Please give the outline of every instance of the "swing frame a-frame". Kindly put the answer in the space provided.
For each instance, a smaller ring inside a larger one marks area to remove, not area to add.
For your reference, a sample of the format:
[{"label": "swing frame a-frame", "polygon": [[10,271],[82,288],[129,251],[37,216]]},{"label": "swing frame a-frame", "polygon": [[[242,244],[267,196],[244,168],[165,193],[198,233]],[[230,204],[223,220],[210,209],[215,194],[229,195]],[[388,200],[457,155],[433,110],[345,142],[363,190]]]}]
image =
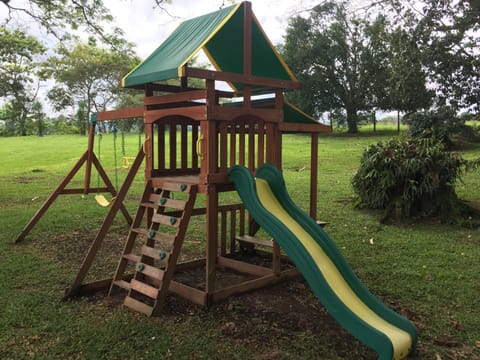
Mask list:
[{"label": "swing frame a-frame", "polygon": [[[21,243],[60,195],[72,195],[79,194],[86,195],[94,193],[110,193],[113,199],[111,206],[117,209],[115,213],[120,210],[127,223],[131,225],[132,219],[123,202],[125,195],[119,197],[120,193],[115,188],[94,151],[95,132],[96,120],[93,116],[89,123],[87,150],[81,156],[77,162],[53,191],[33,216],[24,227],[20,234],[16,238],[15,243]],[[85,174],[82,188],[67,188],[70,182],[83,167],[85,167]],[[92,165],[96,170],[99,176],[105,185],[101,188],[99,183],[96,187],[92,187],[91,183],[92,169]],[[127,176],[126,181],[132,182],[138,169],[135,170],[133,165]]]}]

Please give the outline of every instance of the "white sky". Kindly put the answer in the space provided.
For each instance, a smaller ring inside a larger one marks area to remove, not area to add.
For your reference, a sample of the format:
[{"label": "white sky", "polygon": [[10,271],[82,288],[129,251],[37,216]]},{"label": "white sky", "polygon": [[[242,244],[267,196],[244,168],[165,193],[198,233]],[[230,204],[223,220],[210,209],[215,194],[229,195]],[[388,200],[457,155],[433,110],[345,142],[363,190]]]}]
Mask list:
[{"label": "white sky", "polygon": [[[135,44],[138,55],[143,59],[156,49],[163,41],[182,21],[214,11],[218,10],[224,1],[226,6],[230,6],[229,1],[215,0],[172,0],[170,4],[164,5],[170,16],[159,9],[153,9],[153,0],[142,0],[138,1],[130,0],[103,0],[117,20],[116,25],[123,29],[127,40]],[[307,8],[314,1],[308,0],[251,0],[253,11],[273,44],[282,43],[289,17],[298,10]]]}]

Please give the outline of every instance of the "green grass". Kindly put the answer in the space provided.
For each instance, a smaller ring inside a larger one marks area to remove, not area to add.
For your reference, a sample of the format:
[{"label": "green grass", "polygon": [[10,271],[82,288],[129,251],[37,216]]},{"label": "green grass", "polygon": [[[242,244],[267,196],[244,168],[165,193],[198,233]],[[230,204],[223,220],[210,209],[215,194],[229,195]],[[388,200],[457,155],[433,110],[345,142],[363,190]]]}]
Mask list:
[{"label": "green grass", "polygon": [[[93,237],[107,210],[96,205],[92,196],[61,196],[22,244],[11,244],[23,227],[85,150],[87,138],[78,136],[51,136],[53,137],[0,138],[0,310],[0,359],[227,359],[338,359],[370,359],[374,355],[353,339],[335,329],[333,321],[318,325],[315,319],[328,319],[314,299],[304,298],[306,292],[299,292],[299,303],[308,301],[310,313],[291,315],[313,317],[301,327],[286,326],[290,313],[281,311],[273,321],[267,314],[277,314],[275,309],[260,311],[249,305],[248,296],[234,297],[209,309],[170,300],[170,305],[162,316],[150,319],[127,310],[118,303],[99,297],[62,302],[63,291],[71,282],[84,254],[73,251],[70,242]],[[480,230],[468,225],[451,225],[431,222],[385,225],[379,224],[380,212],[355,210],[352,205],[353,194],[350,181],[358,166],[362,151],[367,145],[397,135],[393,129],[380,130],[375,134],[363,128],[358,136],[335,134],[320,138],[318,218],[328,222],[327,231],[336,242],[357,274],[371,291],[393,308],[409,316],[420,329],[417,359],[480,359],[480,284],[479,280]],[[284,136],[284,171],[288,189],[293,199],[304,209],[308,209],[309,179],[309,136]],[[461,198],[480,205],[479,170],[468,175],[456,188]],[[102,161],[110,176],[114,179],[113,140],[107,134],[102,141]],[[269,300],[281,302],[286,297],[296,306],[296,283],[274,289]],[[139,172],[128,207],[133,211],[144,180]],[[138,137],[127,136],[127,156],[134,156],[138,145]],[[463,154],[468,158],[480,157],[480,145],[472,145]],[[120,216],[114,225],[114,229],[125,229]],[[75,178],[74,186],[81,187],[83,179],[81,174]],[[202,234],[202,224],[196,223],[194,232]],[[120,183],[127,171],[121,168],[118,173]],[[195,251],[196,242],[188,243],[188,251]],[[230,323],[235,323],[235,331],[227,331]]]}]

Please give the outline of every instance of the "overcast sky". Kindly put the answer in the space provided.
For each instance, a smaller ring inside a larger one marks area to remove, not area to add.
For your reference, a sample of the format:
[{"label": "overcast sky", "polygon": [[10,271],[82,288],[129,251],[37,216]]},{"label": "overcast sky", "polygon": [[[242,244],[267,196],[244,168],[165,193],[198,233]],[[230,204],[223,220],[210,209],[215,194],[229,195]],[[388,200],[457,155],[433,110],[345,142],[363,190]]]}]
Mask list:
[{"label": "overcast sky", "polygon": [[[115,0],[103,0],[117,20],[115,24],[125,31],[125,37],[136,46],[137,54],[143,59],[156,49],[162,42],[182,21],[217,10],[224,4],[229,7],[231,2],[219,0],[172,0],[170,4],[165,5],[168,14],[158,9],[153,9],[154,0],[125,0],[121,1]],[[302,9],[308,8],[314,1],[308,0],[251,0],[253,11],[273,44],[282,43],[289,16]]]}]

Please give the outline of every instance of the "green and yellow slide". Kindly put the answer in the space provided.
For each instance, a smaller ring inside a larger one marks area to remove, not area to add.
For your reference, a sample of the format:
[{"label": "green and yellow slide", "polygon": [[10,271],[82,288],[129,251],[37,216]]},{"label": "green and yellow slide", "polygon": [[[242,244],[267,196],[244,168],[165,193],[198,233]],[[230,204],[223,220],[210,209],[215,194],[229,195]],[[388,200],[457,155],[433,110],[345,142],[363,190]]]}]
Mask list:
[{"label": "green and yellow slide", "polygon": [[269,233],[288,255],[309,284],[316,295],[331,315],[348,331],[363,343],[377,352],[380,359],[403,359],[414,350],[417,336],[415,326],[408,320],[387,307],[365,287],[353,272],[336,245],[324,231],[312,218],[294,204],[287,192],[283,176],[277,168],[265,163],[257,170],[256,179],[246,167],[236,165],[229,170],[229,176],[246,208],[258,224]]}]

